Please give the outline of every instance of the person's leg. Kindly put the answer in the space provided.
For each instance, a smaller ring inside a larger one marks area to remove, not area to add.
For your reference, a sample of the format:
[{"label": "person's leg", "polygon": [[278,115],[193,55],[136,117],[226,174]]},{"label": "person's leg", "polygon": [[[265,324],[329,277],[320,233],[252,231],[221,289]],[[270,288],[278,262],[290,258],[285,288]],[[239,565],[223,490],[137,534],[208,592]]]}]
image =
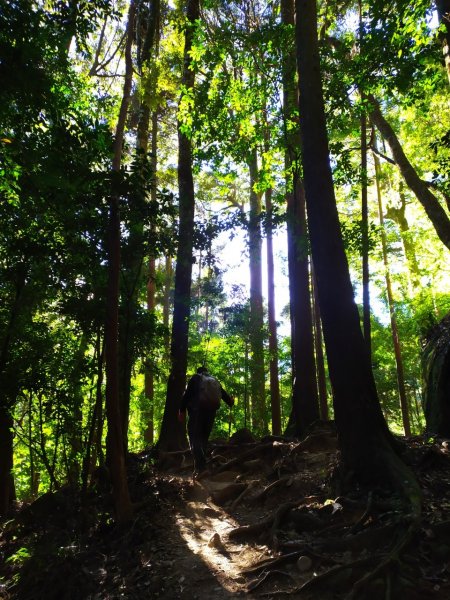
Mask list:
[{"label": "person's leg", "polygon": [[205,461],[202,439],[202,423],[201,416],[198,410],[192,410],[189,412],[188,429],[188,434],[190,447],[194,463],[194,473],[198,473],[204,469]]},{"label": "person's leg", "polygon": [[203,469],[206,465],[206,456],[208,441],[214,422],[216,411],[214,410],[204,410],[201,415],[201,442],[204,460]]}]

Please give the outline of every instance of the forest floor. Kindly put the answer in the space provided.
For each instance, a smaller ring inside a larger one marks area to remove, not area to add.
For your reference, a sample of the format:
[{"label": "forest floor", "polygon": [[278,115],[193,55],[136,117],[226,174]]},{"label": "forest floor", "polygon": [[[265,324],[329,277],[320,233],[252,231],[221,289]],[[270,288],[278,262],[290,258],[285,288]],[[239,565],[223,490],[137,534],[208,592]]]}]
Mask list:
[{"label": "forest floor", "polygon": [[420,523],[411,523],[402,500],[383,488],[343,487],[337,476],[336,436],[330,427],[320,426],[301,442],[270,438],[257,442],[242,433],[229,443],[213,442],[207,474],[193,482],[189,453],[166,454],[155,464],[148,453],[130,457],[129,478],[135,509],[132,525],[122,529],[114,525],[111,515],[110,494],[99,484],[83,498],[68,488],[41,497],[33,503],[20,507],[10,520],[2,524],[0,536],[0,600],[41,600],[183,599],[276,598],[287,596],[304,600],[403,600],[450,599],[450,445],[444,440],[413,439],[405,443],[403,459],[414,469],[423,490],[423,512]]}]

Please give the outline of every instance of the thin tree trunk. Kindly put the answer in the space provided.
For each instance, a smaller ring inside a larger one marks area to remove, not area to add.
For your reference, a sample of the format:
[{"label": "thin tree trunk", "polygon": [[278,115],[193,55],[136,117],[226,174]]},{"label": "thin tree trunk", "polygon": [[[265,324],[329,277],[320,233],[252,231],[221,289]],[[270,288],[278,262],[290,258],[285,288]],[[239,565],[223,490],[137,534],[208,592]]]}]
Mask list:
[{"label": "thin tree trunk", "polygon": [[272,208],[272,190],[268,189],[265,194],[266,202],[266,211],[268,216],[267,235],[267,262],[268,284],[268,315],[269,337],[269,351],[270,357],[269,361],[270,379],[271,416],[272,418],[272,435],[281,435],[280,392],[278,362],[278,350],[277,325],[275,311],[275,295],[274,272],[273,239]]},{"label": "thin tree trunk", "polygon": [[319,302],[317,291],[317,285],[315,279],[314,270],[312,267],[312,287],[314,330],[314,341],[316,360],[317,377],[319,404],[320,414],[320,418],[325,421],[329,420],[328,398],[327,393],[324,354]]},{"label": "thin tree trunk", "polygon": [[[286,145],[285,161],[286,183],[288,256],[291,330],[292,378],[292,410],[288,426],[288,431],[301,436],[306,427],[319,418],[319,414],[313,332],[313,326],[308,261],[308,241],[304,189],[300,174],[301,141],[297,125],[298,105],[298,89],[295,75],[296,71],[295,49],[284,57],[283,70],[283,99]],[[294,0],[282,0],[281,5],[282,22],[286,25],[294,26]]]},{"label": "thin tree trunk", "polygon": [[165,354],[168,358],[170,355],[170,325],[169,321],[171,304],[171,292],[173,284],[173,270],[172,259],[168,254],[165,258],[165,271],[164,286],[163,309],[163,323],[165,328],[164,341]]},{"label": "thin tree trunk", "polygon": [[378,157],[374,151],[373,155],[375,166],[376,187],[378,204],[379,217],[381,233],[383,258],[385,270],[385,276],[391,326],[392,336],[396,363],[397,379],[402,418],[405,435],[409,437],[411,434],[408,404],[406,394],[404,373],[403,362],[398,331],[397,321],[395,313],[395,306],[394,302],[390,275],[386,234],[385,230],[384,221],[380,180],[380,167]]},{"label": "thin tree trunk", "polygon": [[427,215],[431,221],[441,241],[450,249],[450,220],[445,211],[436,197],[430,190],[426,182],[421,179],[405,154],[397,136],[391,126],[384,117],[381,112],[379,102],[371,95],[367,96],[371,106],[370,117],[371,122],[375,125],[389,146],[391,150],[393,158],[399,169],[406,183],[411,190],[422,205]]},{"label": "thin tree trunk", "polygon": [[90,477],[95,466],[96,461],[95,452],[96,448],[95,441],[99,423],[101,419],[102,406],[103,402],[102,393],[103,367],[104,349],[101,344],[101,332],[99,331],[97,337],[95,349],[94,363],[96,362],[97,381],[96,381],[94,406],[92,412],[85,452],[83,459],[83,464],[81,476],[82,484],[82,495],[86,495]]},{"label": "thin tree trunk", "polygon": [[[148,443],[153,444],[154,440],[154,372],[152,363],[149,359],[146,364],[145,375],[145,393],[147,406],[146,411],[145,418],[147,425],[144,434],[144,438]],[[151,156],[152,176],[153,178],[151,188],[151,200],[156,206],[157,196],[157,182],[156,178],[157,168],[157,149],[158,127],[158,114],[156,110],[152,115]],[[153,314],[155,309],[156,303],[155,299],[156,291],[156,266],[155,257],[150,256],[148,260],[147,300],[147,310]]]},{"label": "thin tree trunk", "polygon": [[361,211],[362,233],[362,276],[363,298],[363,330],[370,361],[372,353],[371,346],[370,293],[369,282],[370,284],[369,259],[369,225],[368,202],[367,160],[367,120],[365,115],[362,115],[360,120],[361,148]]},{"label": "thin tree trunk", "polygon": [[69,375],[72,391],[72,409],[66,419],[66,424],[67,438],[70,449],[68,459],[68,470],[67,474],[68,482],[74,486],[78,486],[80,482],[81,466],[81,458],[83,447],[82,433],[83,423],[83,401],[84,399],[82,385],[82,369],[89,342],[88,335],[83,333],[80,340],[80,343],[74,358],[72,371]]},{"label": "thin tree trunk", "polygon": [[[158,445],[161,450],[178,450],[187,446],[185,427],[176,418],[186,384],[186,379],[191,298],[195,197],[192,167],[193,162],[191,138],[183,131],[182,123],[178,122],[178,175],[179,197],[179,229],[175,281],[174,305],[171,344],[171,371],[168,380],[166,402]],[[187,92],[193,89],[195,74],[191,66],[191,52],[195,22],[199,19],[199,0],[187,0],[187,5],[183,75],[182,85]]]},{"label": "thin tree trunk", "polygon": [[[132,514],[132,507],[128,487],[125,463],[124,442],[120,407],[118,353],[119,313],[118,309],[119,305],[120,251],[121,242],[119,204],[119,194],[116,189],[112,189],[109,206],[108,242],[108,282],[105,333],[106,387],[106,409],[108,425],[107,445],[108,465],[111,476],[113,488],[113,498],[117,521],[121,523],[128,521]],[[116,174],[120,172],[125,125],[131,91],[133,71],[131,52],[133,37],[135,10],[135,2],[131,0],[129,5],[125,56],[126,70],[123,92],[114,142],[114,151],[112,169]]]},{"label": "thin tree trunk", "polygon": [[250,273],[250,336],[251,358],[250,380],[253,424],[253,428],[260,433],[267,433],[268,429],[265,402],[264,346],[264,328],[262,282],[262,246],[261,223],[261,194],[254,189],[258,176],[258,169],[256,149],[252,149],[249,161],[250,183],[249,247]]}]

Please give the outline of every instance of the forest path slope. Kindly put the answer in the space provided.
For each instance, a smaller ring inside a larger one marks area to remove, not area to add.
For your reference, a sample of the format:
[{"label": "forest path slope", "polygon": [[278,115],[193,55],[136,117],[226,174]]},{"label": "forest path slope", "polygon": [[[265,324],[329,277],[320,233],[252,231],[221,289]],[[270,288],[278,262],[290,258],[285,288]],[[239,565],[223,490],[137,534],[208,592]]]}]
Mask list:
[{"label": "forest path slope", "polygon": [[0,536],[0,600],[111,600],[115,599],[220,600],[231,598],[277,598],[286,595],[303,600],[363,600],[396,598],[444,600],[450,598],[450,469],[449,446],[446,440],[409,440],[404,446],[404,458],[416,472],[424,494],[423,519],[413,538],[396,553],[408,527],[408,516],[399,498],[382,488],[363,488],[338,480],[335,432],[329,427],[319,428],[301,442],[270,437],[258,442],[250,439],[225,443],[213,442],[207,473],[193,482],[189,452],[160,457],[159,464],[153,465],[148,453],[130,457],[129,480],[135,511],[132,524],[121,530],[112,521],[109,489],[98,482],[85,498],[67,487],[20,508],[12,519],[2,524]]}]

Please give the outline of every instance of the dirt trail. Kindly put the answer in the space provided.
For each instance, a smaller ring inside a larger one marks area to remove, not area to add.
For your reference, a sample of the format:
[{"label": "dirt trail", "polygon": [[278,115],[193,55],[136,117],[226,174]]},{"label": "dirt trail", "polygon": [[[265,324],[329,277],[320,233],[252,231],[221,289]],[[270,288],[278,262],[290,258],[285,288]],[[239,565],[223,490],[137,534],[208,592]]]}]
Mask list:
[{"label": "dirt trail", "polygon": [[129,461],[129,480],[136,511],[132,525],[121,530],[111,518],[110,489],[92,489],[86,499],[67,488],[46,495],[22,509],[0,529],[0,600],[226,600],[230,598],[277,598],[285,595],[302,600],[372,600],[402,598],[410,600],[447,600],[450,596],[450,453],[447,441],[410,440],[405,446],[404,457],[415,470],[424,494],[423,521],[403,545],[408,527],[408,515],[397,498],[383,488],[366,489],[333,479],[333,467],[337,464],[336,437],[332,429],[318,429],[301,442],[271,438],[259,442],[213,443],[207,474],[193,483],[188,453],[176,453],[162,458],[161,464],[153,465],[148,454],[132,456]]},{"label": "dirt trail", "polygon": [[[319,484],[306,465],[317,469],[319,465],[325,471],[332,453],[335,449],[335,441],[317,453],[306,450],[297,456],[292,451],[298,445],[271,440],[265,443],[253,443],[214,448],[209,465],[209,473],[197,481],[192,481],[190,474],[191,467],[184,463],[178,468],[170,468],[173,480],[186,487],[184,503],[178,505],[176,516],[173,522],[173,536],[179,535],[182,541],[183,550],[178,555],[175,579],[182,580],[184,587],[178,590],[178,598],[252,598],[251,588],[258,576],[250,572],[254,567],[272,560],[278,555],[270,543],[276,530],[264,524],[285,503],[300,504],[301,497],[314,501]],[[292,585],[301,585],[307,577],[299,571],[294,561],[277,579],[288,579]],[[209,577],[198,576],[198,560],[209,570]],[[299,458],[302,465],[302,472],[297,471]],[[275,576],[275,590],[280,590]]]},{"label": "dirt trail", "polygon": [[239,526],[239,512],[233,517],[222,507],[213,502],[211,494],[234,484],[238,473],[234,472],[224,472],[218,479],[205,477],[200,481],[193,482],[185,507],[178,513],[176,521],[181,535],[192,554],[202,560],[216,580],[218,585],[215,591],[217,598],[234,597],[248,597],[246,590],[247,578],[241,573],[256,563],[271,557],[268,547],[264,544],[236,542],[229,538],[229,534]]}]

